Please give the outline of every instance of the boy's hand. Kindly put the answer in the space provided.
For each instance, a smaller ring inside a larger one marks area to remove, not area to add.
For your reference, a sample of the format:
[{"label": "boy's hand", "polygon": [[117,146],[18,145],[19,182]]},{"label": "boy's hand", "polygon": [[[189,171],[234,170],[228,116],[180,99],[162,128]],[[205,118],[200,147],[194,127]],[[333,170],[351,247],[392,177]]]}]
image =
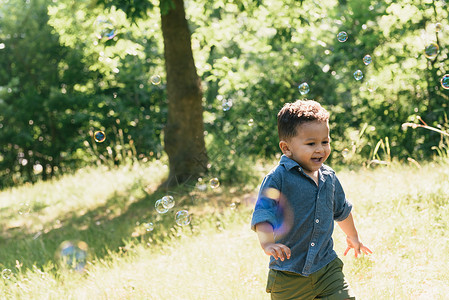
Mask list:
[{"label": "boy's hand", "polygon": [[369,248],[365,246],[359,241],[358,237],[351,237],[347,236],[346,240],[348,246],[344,253],[344,256],[346,256],[350,249],[353,248],[355,253],[355,257],[357,258],[361,253],[362,252],[367,255],[368,254],[372,253],[372,252]]},{"label": "boy's hand", "polygon": [[290,259],[291,253],[291,252],[290,248],[282,244],[278,243],[270,243],[266,245],[264,245],[263,249],[266,254],[271,256],[272,255],[276,260],[281,259],[279,260],[284,261],[284,259]]}]

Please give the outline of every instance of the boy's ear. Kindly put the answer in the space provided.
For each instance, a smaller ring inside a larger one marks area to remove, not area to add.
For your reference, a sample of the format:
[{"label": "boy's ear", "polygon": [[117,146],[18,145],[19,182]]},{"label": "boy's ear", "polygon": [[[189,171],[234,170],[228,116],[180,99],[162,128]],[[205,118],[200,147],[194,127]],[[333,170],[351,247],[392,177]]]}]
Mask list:
[{"label": "boy's ear", "polygon": [[279,142],[279,146],[283,154],[284,154],[289,157],[291,156],[291,152],[289,148],[289,146],[287,142],[282,140],[282,141]]}]

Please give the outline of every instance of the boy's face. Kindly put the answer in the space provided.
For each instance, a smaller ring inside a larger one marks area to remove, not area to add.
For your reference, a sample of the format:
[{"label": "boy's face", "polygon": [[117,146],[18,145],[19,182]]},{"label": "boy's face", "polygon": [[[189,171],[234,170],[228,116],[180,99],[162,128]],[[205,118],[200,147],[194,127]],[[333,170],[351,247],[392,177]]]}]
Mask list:
[{"label": "boy's face", "polygon": [[279,145],[283,153],[288,157],[296,161],[304,170],[308,175],[313,174],[318,171],[330,154],[330,146],[329,127],[328,122],[310,121],[302,124],[297,127],[295,136],[279,143]]}]

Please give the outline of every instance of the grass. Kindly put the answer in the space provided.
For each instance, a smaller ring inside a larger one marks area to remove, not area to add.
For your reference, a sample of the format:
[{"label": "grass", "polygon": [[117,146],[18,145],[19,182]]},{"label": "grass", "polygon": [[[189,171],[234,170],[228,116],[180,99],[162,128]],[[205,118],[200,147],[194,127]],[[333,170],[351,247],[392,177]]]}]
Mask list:
[{"label": "grass", "polygon": [[[248,227],[257,191],[257,187],[239,186],[223,186],[203,191],[185,185],[169,191],[156,190],[168,172],[162,161],[150,164],[138,164],[111,170],[99,168],[84,169],[74,175],[66,176],[58,180],[10,189],[0,193],[0,269],[11,269],[10,279],[0,278],[1,298],[10,299],[270,299],[265,290],[268,258],[261,250],[255,234]],[[338,172],[348,197],[354,205],[354,216],[362,241],[375,252],[371,255],[356,259],[352,256],[342,257],[345,264],[345,276],[360,299],[445,299],[449,291],[449,240],[447,233],[449,226],[449,166],[433,163],[421,167],[396,165],[374,169]],[[61,268],[54,254],[58,247],[64,240],[82,240],[88,244],[90,256],[86,271],[81,273]],[[158,214],[154,208],[155,201],[167,194],[173,195],[176,206],[165,214]],[[186,226],[178,226],[174,220],[175,212],[181,209],[189,210],[192,222]],[[345,239],[340,229],[336,228],[334,238],[336,251],[341,257],[345,247]],[[30,213],[20,214],[21,203],[29,203]],[[270,162],[262,169],[258,169],[261,175],[274,165]],[[154,223],[154,231],[146,231],[144,223]]]}]

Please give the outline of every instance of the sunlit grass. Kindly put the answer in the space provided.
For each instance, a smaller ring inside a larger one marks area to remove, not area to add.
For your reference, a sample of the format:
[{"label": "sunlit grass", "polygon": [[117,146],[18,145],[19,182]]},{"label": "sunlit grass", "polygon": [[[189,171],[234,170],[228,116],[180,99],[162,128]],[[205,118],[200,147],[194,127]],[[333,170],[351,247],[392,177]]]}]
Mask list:
[{"label": "sunlit grass", "polygon": [[[0,267],[12,269],[13,274],[10,279],[0,278],[1,296],[10,299],[270,299],[265,292],[268,258],[260,248],[255,233],[250,230],[249,223],[256,193],[255,187],[222,186],[202,192],[184,186],[167,192],[175,196],[176,207],[164,215],[154,214],[154,201],[165,193],[154,190],[166,174],[166,170],[161,163],[110,170],[90,169],[57,181],[1,192],[2,236],[0,247]],[[449,223],[449,173],[447,165],[429,164],[420,168],[398,165],[354,172],[338,172],[348,197],[354,205],[355,219],[362,241],[374,251],[372,255],[356,259],[352,256],[342,257],[345,264],[345,276],[360,299],[445,299],[449,291],[449,241],[447,234]],[[91,260],[84,274],[60,270],[54,260],[54,251],[61,241],[76,238],[85,240],[91,248]],[[182,227],[176,225],[173,219],[176,209],[188,209],[192,215],[192,224]],[[341,257],[345,247],[345,238],[337,226],[334,237],[336,251]],[[17,215],[16,202],[29,201],[33,208],[29,215]],[[148,233],[140,227],[143,221],[153,221],[155,229]],[[36,210],[36,202],[44,202],[46,207]],[[235,210],[229,206],[232,202],[237,204]],[[30,217],[34,221],[23,220]]]}]

